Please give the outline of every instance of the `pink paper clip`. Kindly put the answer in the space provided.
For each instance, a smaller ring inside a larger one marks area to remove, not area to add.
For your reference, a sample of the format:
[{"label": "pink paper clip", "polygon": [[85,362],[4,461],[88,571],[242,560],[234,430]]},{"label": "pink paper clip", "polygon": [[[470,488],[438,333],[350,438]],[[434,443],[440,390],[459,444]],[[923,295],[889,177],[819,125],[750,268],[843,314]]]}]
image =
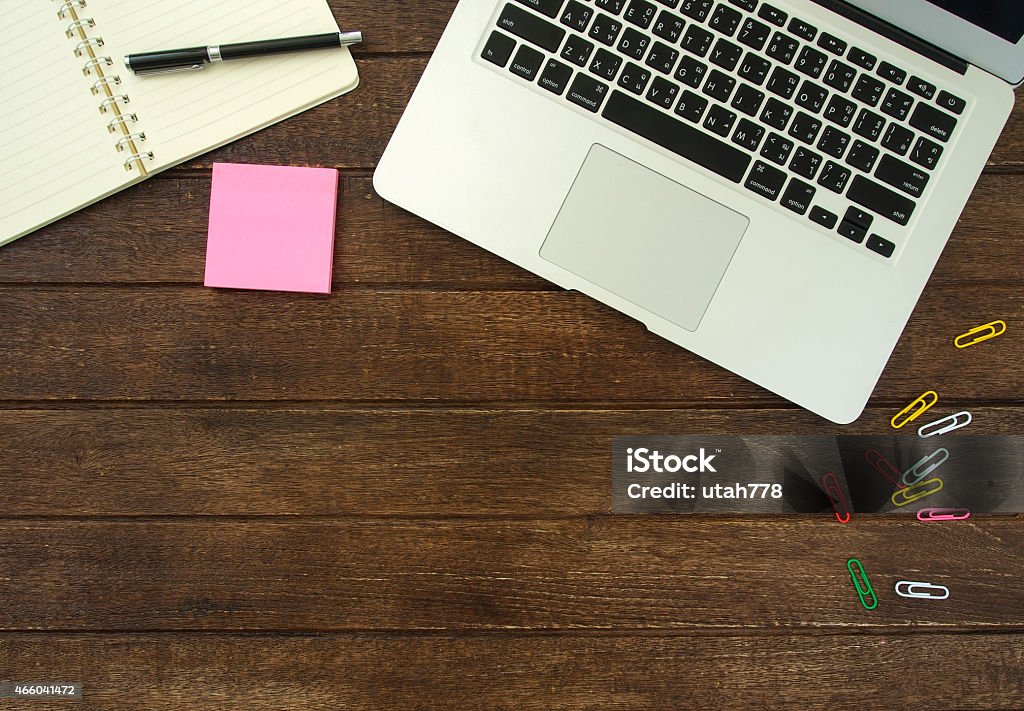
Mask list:
[{"label": "pink paper clip", "polygon": [[870,449],[865,452],[865,460],[881,475],[893,484],[896,488],[907,488],[901,481],[902,474],[882,453],[875,449]]},{"label": "pink paper clip", "polygon": [[828,472],[822,476],[822,484],[831,501],[837,520],[843,524],[848,523],[851,519],[851,512],[837,478],[833,472]]},{"label": "pink paper clip", "polygon": [[932,521],[963,520],[970,517],[970,511],[966,509],[946,508],[926,508],[918,511],[916,515],[918,520],[925,522]]}]

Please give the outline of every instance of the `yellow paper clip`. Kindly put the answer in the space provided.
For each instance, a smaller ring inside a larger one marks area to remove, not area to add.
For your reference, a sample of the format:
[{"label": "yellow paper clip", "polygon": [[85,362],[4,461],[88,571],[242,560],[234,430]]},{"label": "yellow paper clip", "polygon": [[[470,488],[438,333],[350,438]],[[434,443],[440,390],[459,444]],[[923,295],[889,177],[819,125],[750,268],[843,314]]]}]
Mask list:
[{"label": "yellow paper clip", "polygon": [[901,478],[903,484],[909,487],[913,486],[927,477],[931,474],[949,458],[949,453],[947,449],[943,448],[939,448],[921,459],[904,472]]},{"label": "yellow paper clip", "polygon": [[954,340],[954,344],[956,348],[961,349],[989,340],[1005,333],[1007,327],[1005,322],[1001,320],[997,320],[992,322],[973,328],[967,332],[958,336]]},{"label": "yellow paper clip", "polygon": [[941,435],[969,425],[972,421],[972,414],[968,411],[962,411],[921,426],[918,430],[918,435],[923,438]]},{"label": "yellow paper clip", "polygon": [[894,416],[891,421],[891,426],[897,430],[918,417],[938,402],[939,395],[934,391],[929,390],[925,392]]},{"label": "yellow paper clip", "polygon": [[893,493],[891,500],[894,505],[900,507],[908,504],[940,491],[943,487],[943,482],[938,477],[925,480],[905,489],[900,489]]}]

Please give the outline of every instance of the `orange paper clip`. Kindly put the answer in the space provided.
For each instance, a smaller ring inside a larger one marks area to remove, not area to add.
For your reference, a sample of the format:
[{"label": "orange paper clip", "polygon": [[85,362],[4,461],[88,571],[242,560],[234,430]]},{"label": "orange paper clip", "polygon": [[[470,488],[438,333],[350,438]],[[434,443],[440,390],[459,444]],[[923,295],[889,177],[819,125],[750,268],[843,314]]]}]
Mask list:
[{"label": "orange paper clip", "polygon": [[935,391],[930,390],[925,392],[894,416],[891,421],[891,426],[897,430],[918,417],[937,403],[939,396]]},{"label": "orange paper clip", "polygon": [[851,520],[851,512],[835,473],[828,472],[822,476],[822,484],[826,493],[829,497],[835,512],[836,517],[839,522],[845,524]]},{"label": "orange paper clip", "polygon": [[906,505],[940,491],[943,487],[943,483],[940,478],[935,477],[918,483],[910,487],[896,491],[891,497],[891,501],[895,506],[900,507]]},{"label": "orange paper clip", "polygon": [[1005,322],[1001,320],[997,320],[992,322],[973,328],[967,332],[958,336],[954,340],[954,344],[958,349],[962,349],[989,340],[1005,333],[1007,327]]},{"label": "orange paper clip", "polygon": [[877,472],[888,480],[898,488],[906,488],[901,479],[901,472],[882,453],[875,449],[870,449],[865,452],[865,459]]},{"label": "orange paper clip", "polygon": [[946,508],[926,508],[918,511],[916,515],[917,519],[924,522],[931,521],[964,520],[970,517],[970,511],[966,509]]}]

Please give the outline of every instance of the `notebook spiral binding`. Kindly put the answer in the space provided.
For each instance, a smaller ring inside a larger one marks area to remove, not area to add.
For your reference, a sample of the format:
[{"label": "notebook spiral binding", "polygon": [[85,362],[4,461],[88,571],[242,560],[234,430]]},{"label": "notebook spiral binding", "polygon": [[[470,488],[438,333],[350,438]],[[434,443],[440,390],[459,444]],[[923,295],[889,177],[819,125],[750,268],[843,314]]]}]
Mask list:
[{"label": "notebook spiral binding", "polygon": [[137,128],[138,116],[126,108],[131,99],[126,93],[114,91],[122,82],[121,77],[113,73],[114,62],[111,57],[102,55],[103,38],[89,35],[96,25],[94,18],[84,16],[80,11],[87,10],[89,0],[50,0],[59,3],[57,15],[60,20],[67,22],[65,33],[68,38],[77,42],[73,50],[75,57],[86,59],[82,70],[84,75],[94,79],[90,88],[92,95],[104,97],[98,105],[99,113],[112,116],[107,128],[109,133],[119,135],[114,145],[116,152],[129,154],[123,163],[126,172],[136,172],[141,176],[149,175],[145,164],[154,160],[153,152],[145,150],[142,145],[146,140],[146,134]]}]

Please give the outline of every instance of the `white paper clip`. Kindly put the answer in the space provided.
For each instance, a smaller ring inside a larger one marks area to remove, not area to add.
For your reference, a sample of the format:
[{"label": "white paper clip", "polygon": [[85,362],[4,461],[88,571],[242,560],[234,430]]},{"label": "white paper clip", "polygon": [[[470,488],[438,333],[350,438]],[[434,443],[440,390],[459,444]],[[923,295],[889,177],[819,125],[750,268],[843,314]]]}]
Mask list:
[{"label": "white paper clip", "polygon": [[933,472],[949,458],[949,452],[944,448],[939,448],[921,459],[904,472],[901,479],[906,486],[912,486],[923,480]]},{"label": "white paper clip", "polygon": [[919,599],[933,599],[940,600],[949,598],[949,589],[945,586],[930,584],[931,583],[902,580],[895,583],[895,591],[900,597]]},{"label": "white paper clip", "polygon": [[920,437],[925,438],[944,434],[969,425],[972,421],[972,416],[970,412],[966,411],[962,411],[957,413],[923,425],[917,430]]}]

